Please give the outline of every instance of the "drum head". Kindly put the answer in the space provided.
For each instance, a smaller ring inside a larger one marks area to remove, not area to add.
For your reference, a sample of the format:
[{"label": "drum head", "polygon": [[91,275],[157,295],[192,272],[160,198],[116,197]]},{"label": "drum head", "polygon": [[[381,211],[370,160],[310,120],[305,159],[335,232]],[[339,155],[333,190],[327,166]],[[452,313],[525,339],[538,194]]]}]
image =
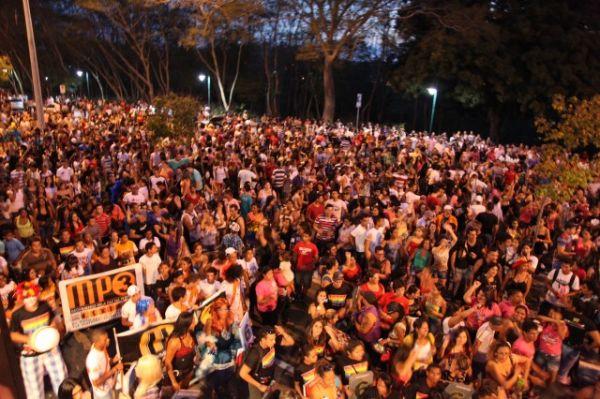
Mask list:
[{"label": "drum head", "polygon": [[46,326],[48,327],[42,327],[32,334],[30,341],[30,346],[37,352],[43,353],[51,350],[58,346],[60,339],[60,334],[56,328]]}]

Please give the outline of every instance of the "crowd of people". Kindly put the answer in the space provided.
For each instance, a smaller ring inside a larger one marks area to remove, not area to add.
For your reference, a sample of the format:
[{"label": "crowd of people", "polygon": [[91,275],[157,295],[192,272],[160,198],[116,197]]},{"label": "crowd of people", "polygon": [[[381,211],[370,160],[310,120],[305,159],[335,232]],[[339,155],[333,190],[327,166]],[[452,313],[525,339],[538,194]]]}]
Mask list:
[{"label": "crowd of people", "polygon": [[[290,118],[251,118],[233,113],[214,123],[202,123],[187,137],[156,138],[145,125],[149,106],[81,99],[48,103],[43,131],[28,112],[12,110],[4,93],[0,98],[0,292],[15,345],[28,398],[43,398],[45,373],[59,398],[80,398],[88,387],[94,398],[115,398],[117,375],[125,369],[119,357],[109,357],[110,335],[100,328],[91,332],[92,346],[85,360],[87,379],[72,379],[58,347],[40,354],[30,347],[32,333],[50,324],[62,331],[57,282],[138,263],[143,267],[144,291],[130,285],[121,313],[120,330],[138,330],[163,319],[175,322],[161,359],[147,354],[137,363],[160,368],[148,384],[141,366],[134,398],[156,398],[203,383],[203,397],[261,398],[270,392],[289,398],[435,398],[461,391],[480,398],[536,397],[550,385],[574,386],[582,399],[600,394],[600,385],[577,377],[578,361],[583,358],[599,363],[600,180],[580,189],[566,201],[554,201],[537,193],[548,177],[536,174],[539,152],[523,145],[495,145],[471,133],[442,134],[406,132],[402,129],[367,125],[361,128]],[[254,344],[239,357],[242,344],[239,325],[248,311],[256,327]],[[210,305],[209,317],[197,318],[195,311],[203,300],[221,291],[226,294]],[[294,353],[291,370],[279,370],[281,353]],[[299,311],[306,317],[301,323],[289,316]],[[292,384],[282,384],[284,372],[291,374]],[[241,392],[233,381],[248,385]]]}]

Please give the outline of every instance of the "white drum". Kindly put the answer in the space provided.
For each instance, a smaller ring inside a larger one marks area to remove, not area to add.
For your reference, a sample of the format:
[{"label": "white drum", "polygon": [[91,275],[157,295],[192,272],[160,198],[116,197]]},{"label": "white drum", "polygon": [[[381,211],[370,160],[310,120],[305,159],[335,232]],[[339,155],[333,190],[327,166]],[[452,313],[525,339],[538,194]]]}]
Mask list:
[{"label": "white drum", "polygon": [[32,334],[30,338],[30,342],[29,346],[34,350],[39,353],[47,352],[57,347],[60,341],[60,336],[59,332],[56,328],[47,326],[39,329]]}]

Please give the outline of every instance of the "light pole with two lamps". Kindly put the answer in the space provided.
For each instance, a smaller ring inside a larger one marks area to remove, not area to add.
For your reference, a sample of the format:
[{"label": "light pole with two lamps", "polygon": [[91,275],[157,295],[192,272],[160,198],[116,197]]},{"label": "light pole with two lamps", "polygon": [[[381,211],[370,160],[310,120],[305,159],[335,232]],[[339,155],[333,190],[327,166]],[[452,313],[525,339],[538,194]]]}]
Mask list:
[{"label": "light pole with two lamps", "polygon": [[198,78],[200,82],[205,82],[203,81],[207,80],[207,86],[208,100],[208,104],[209,110],[211,107],[211,79],[210,75],[206,75],[202,73],[198,75]]},{"label": "light pole with two lamps", "polygon": [[434,116],[435,112],[436,103],[438,90],[434,87],[431,87],[427,88],[427,93],[433,97],[432,106],[431,116],[430,117],[429,132],[432,132]]}]

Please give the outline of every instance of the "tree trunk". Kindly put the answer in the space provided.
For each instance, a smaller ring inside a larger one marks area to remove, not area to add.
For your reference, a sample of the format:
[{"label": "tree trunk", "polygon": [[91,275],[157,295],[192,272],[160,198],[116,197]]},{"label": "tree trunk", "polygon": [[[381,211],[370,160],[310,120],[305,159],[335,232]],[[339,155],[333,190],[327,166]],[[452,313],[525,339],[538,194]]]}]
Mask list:
[{"label": "tree trunk", "polygon": [[500,139],[500,115],[496,108],[490,108],[488,112],[489,132],[489,137],[493,143],[498,143]]},{"label": "tree trunk", "polygon": [[324,98],[322,121],[329,123],[333,122],[334,118],[335,110],[335,90],[333,76],[333,62],[326,56],[325,58],[323,72]]}]

